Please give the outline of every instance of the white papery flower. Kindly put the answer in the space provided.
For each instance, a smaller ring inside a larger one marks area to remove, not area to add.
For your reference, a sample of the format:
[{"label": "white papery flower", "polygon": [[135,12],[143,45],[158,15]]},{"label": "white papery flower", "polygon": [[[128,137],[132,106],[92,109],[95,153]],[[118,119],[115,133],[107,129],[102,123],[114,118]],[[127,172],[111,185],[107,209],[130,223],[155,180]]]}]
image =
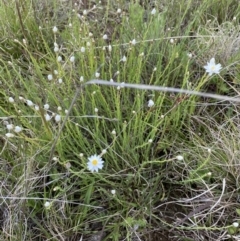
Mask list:
[{"label": "white papery flower", "polygon": [[222,69],[221,64],[216,64],[215,62],[215,58],[211,58],[210,62],[206,63],[208,64],[203,67],[207,70],[206,71],[210,77],[212,74],[219,74],[221,69]]}]

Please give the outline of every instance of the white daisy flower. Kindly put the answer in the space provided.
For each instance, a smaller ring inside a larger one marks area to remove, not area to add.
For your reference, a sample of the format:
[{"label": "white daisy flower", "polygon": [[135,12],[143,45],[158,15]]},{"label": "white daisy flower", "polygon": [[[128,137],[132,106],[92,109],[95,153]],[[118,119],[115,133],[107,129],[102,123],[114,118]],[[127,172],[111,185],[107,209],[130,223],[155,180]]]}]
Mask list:
[{"label": "white daisy flower", "polygon": [[94,171],[98,172],[98,170],[103,168],[104,161],[103,161],[101,157],[95,154],[88,158],[89,162],[88,160],[87,166],[89,171],[94,172]]},{"label": "white daisy flower", "polygon": [[210,62],[206,63],[208,64],[203,67],[207,70],[206,71],[210,77],[212,74],[219,74],[221,69],[222,69],[221,64],[215,64],[215,58],[211,58]]}]

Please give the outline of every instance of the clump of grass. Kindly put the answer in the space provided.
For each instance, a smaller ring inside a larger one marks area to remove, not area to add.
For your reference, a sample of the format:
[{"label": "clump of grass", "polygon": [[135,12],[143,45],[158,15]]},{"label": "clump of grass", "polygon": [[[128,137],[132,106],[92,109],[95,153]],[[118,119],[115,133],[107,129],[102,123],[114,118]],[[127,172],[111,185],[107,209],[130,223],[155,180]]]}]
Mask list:
[{"label": "clump of grass", "polygon": [[[215,39],[213,52],[204,31],[208,31],[205,19],[219,7],[216,1],[210,3],[189,1],[186,7],[184,1],[168,2],[150,7],[136,2],[98,3],[94,8],[83,1],[84,9],[72,3],[62,22],[59,15],[63,2],[51,1],[47,3],[46,15],[50,20],[46,20],[36,5],[32,6],[30,1],[26,1],[28,9],[24,8],[23,1],[18,1],[16,7],[12,2],[0,4],[0,23],[8,22],[12,25],[2,25],[3,44],[0,49],[1,77],[0,105],[1,123],[1,193],[2,206],[0,212],[2,217],[0,236],[2,240],[158,240],[166,239],[177,240],[200,240],[204,237],[209,240],[216,240],[220,237],[236,240],[238,228],[231,224],[238,222],[238,213],[235,207],[238,191],[236,170],[238,146],[237,136],[238,120],[238,106],[229,101],[225,106],[215,100],[186,93],[157,92],[152,89],[130,89],[127,84],[172,87],[189,90],[211,92],[213,87],[217,94],[237,95],[238,87],[227,79],[224,72],[210,77],[205,74],[203,66],[211,57],[223,55],[219,50],[223,29],[232,19],[228,19],[228,10],[236,7],[236,1],[226,1],[224,11],[218,12],[214,22],[220,28],[211,32]],[[91,172],[87,167],[88,158],[94,155],[101,157],[104,163],[98,172]],[[221,62],[225,69],[231,66],[236,53],[230,49],[225,61]],[[89,83],[91,79],[110,81],[109,86]],[[201,39],[191,35],[198,25]],[[223,42],[231,46],[236,36],[235,32],[232,40]],[[19,21],[13,18],[17,14]]]}]

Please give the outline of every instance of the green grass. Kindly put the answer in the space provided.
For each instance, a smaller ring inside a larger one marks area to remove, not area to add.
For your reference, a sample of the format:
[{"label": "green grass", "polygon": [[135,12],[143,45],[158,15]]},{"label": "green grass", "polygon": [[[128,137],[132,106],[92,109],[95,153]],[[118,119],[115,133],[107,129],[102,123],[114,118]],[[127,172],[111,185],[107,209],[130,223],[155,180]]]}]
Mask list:
[{"label": "green grass", "polygon": [[[90,240],[147,240],[239,240],[238,228],[233,226],[233,222],[240,222],[238,206],[239,184],[239,101],[226,101],[223,96],[232,97],[239,95],[239,5],[237,0],[208,1],[200,0],[161,1],[153,6],[146,1],[103,1],[94,7],[89,2],[80,6],[55,0],[49,1],[40,0],[32,5],[30,0],[2,1],[0,5],[0,124],[0,161],[1,201],[0,214],[0,240],[18,241],[23,240]],[[170,87],[222,95],[222,100],[192,94],[157,91],[151,88],[140,89],[141,85],[150,86]],[[101,156],[104,161],[103,169],[93,173],[87,169],[88,158],[95,154]],[[203,67],[213,56],[223,67],[220,74],[208,76]],[[90,80],[96,79],[96,73],[100,74],[99,79],[109,81],[109,85],[91,84]],[[16,133],[6,128],[10,124],[21,127],[23,131]],[[148,107],[148,100],[154,100],[154,106]],[[61,122],[54,121],[57,114],[61,116]],[[15,137],[6,137],[7,132],[13,133]],[[49,122],[45,118],[46,113],[52,117]],[[59,29],[56,33],[52,32],[54,25]],[[128,88],[127,84],[135,84],[135,88]],[[27,100],[32,100],[33,106],[27,105]],[[154,6],[157,14],[150,14]],[[44,109],[44,104],[49,104],[49,110]],[[53,51],[57,43],[59,51]],[[9,101],[9,97],[14,99],[13,103]],[[103,39],[105,33],[109,38]],[[45,207],[47,201],[51,206]],[[111,85],[112,81],[119,86]],[[71,62],[72,55],[76,59]],[[63,61],[58,61],[60,55]],[[47,79],[52,74],[52,80]]]}]

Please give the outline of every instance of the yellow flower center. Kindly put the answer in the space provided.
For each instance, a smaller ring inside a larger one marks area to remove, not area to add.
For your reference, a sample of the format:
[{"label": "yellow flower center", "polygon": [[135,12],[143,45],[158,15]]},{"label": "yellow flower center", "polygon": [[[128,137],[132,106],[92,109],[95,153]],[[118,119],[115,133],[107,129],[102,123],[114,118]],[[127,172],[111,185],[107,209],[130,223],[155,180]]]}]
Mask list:
[{"label": "yellow flower center", "polygon": [[211,66],[211,70],[215,70],[215,66]]},{"label": "yellow flower center", "polygon": [[98,160],[94,159],[93,161],[92,159],[92,165],[96,166],[98,164]]}]

